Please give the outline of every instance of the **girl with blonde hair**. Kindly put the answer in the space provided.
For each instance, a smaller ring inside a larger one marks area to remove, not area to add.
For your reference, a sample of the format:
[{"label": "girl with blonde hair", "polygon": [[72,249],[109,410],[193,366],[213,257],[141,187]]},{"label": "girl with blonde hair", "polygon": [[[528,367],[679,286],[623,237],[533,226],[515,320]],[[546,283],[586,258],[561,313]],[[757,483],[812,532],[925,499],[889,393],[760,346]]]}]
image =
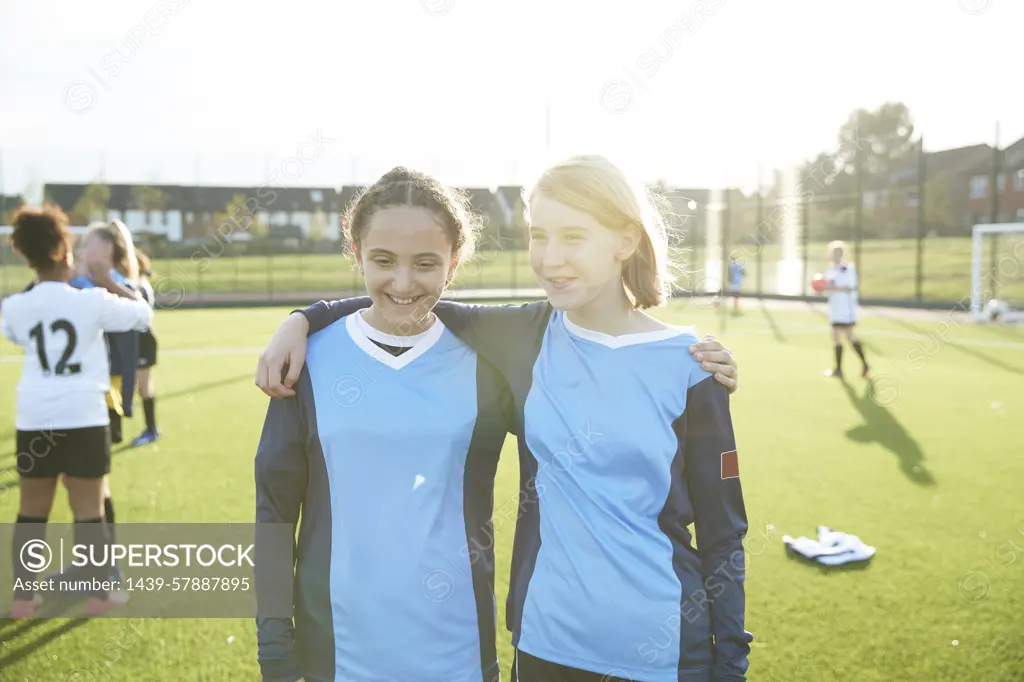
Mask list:
[{"label": "girl with blonde hair", "polygon": [[[118,444],[123,441],[122,417],[132,417],[136,370],[139,353],[139,329],[106,333],[109,356],[110,380],[106,397],[111,443]],[[139,296],[139,267],[132,236],[126,225],[120,220],[92,224],[79,245],[79,263],[103,259],[111,263],[110,277],[117,285],[126,289],[134,296]],[[104,498],[104,519],[109,526],[111,538],[115,539],[114,527],[115,513],[108,476],[104,476],[103,486]],[[96,286],[94,278],[80,268],[77,276],[68,283],[75,288],[86,289]]]}]

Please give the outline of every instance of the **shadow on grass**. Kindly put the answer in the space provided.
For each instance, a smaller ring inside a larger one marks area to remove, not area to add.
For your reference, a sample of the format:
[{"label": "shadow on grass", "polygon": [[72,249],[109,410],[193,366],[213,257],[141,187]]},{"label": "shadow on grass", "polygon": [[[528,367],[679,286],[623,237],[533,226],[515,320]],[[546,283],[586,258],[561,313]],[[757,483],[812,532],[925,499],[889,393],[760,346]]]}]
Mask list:
[{"label": "shadow on grass", "polygon": [[[950,348],[991,365],[997,368],[1017,374],[1024,375],[1024,371],[1020,368],[993,357],[973,348],[956,343],[955,336],[951,339],[949,334],[955,335],[957,327],[950,327],[951,331],[941,332],[936,331],[934,325],[923,331],[917,326],[897,318],[889,318],[892,322],[906,329],[919,334],[923,334],[928,338],[919,341],[919,348],[929,357],[936,355],[943,348]],[[934,347],[934,352],[928,351]]]},{"label": "shadow on grass", "polygon": [[1016,323],[1018,324],[981,324],[975,325],[975,328],[981,330],[984,334],[995,336],[1011,341],[1019,341],[1024,342],[1024,324]]},{"label": "shadow on grass", "polygon": [[[162,394],[157,393],[157,400],[168,400],[190,395],[232,384],[245,380],[253,380],[254,376],[253,371],[248,373],[198,385],[184,388],[179,390]],[[252,390],[259,390],[254,385]]]},{"label": "shadow on grass", "polygon": [[[22,621],[16,621],[8,619],[0,620],[0,638],[6,643],[11,643],[52,619],[63,618],[85,600],[65,597],[51,602],[44,602],[40,607],[35,618]],[[12,665],[36,652],[52,641],[62,636],[68,632],[89,622],[90,618],[73,617],[58,627],[48,632],[0,659],[0,670]],[[13,647],[6,647],[6,650],[11,651]]]},{"label": "shadow on grass", "polygon": [[787,342],[787,338],[782,333],[772,315],[765,304],[765,301],[762,299],[759,306],[763,315],[772,331],[775,338],[778,342],[783,343]]},{"label": "shadow on grass", "polygon": [[861,443],[877,443],[898,457],[901,472],[914,483],[925,486],[934,486],[937,482],[924,465],[925,455],[915,440],[886,407],[875,401],[874,394],[874,383],[869,381],[862,395],[858,395],[853,386],[843,379],[842,386],[852,405],[858,410],[866,423],[848,430],[845,435],[851,440]]},{"label": "shadow on grass", "polygon": [[[251,380],[253,376],[251,372],[246,374],[197,385],[175,391],[157,395],[158,400],[165,401],[193,395],[205,391],[246,380]],[[18,487],[21,483],[14,457],[3,457],[0,462],[12,462],[0,468],[0,494],[10,489]],[[126,439],[123,443],[114,447],[111,453],[112,457],[129,450],[133,450],[130,439]]]}]

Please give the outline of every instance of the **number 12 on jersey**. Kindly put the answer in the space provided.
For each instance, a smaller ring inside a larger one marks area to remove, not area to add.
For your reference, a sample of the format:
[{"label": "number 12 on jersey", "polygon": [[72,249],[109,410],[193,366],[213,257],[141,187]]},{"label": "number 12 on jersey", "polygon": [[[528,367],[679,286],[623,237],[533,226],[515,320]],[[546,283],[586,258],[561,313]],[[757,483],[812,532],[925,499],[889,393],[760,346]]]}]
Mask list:
[{"label": "number 12 on jersey", "polygon": [[[56,375],[71,375],[80,373],[81,369],[80,363],[69,364],[68,362],[75,349],[77,342],[77,336],[76,331],[72,324],[66,319],[60,319],[55,321],[50,325],[50,329],[53,334],[62,331],[66,334],[67,342],[62,355],[56,366],[55,371]],[[44,375],[50,376],[50,369],[45,351],[44,334],[44,323],[40,322],[30,330],[30,337],[35,339],[38,358]]]}]

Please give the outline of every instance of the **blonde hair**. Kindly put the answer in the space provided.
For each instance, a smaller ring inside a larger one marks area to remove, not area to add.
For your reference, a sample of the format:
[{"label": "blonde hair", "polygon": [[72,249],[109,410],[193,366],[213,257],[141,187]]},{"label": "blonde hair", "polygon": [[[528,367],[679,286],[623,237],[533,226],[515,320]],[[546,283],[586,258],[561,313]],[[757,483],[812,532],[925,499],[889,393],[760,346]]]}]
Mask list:
[{"label": "blonde hair", "polygon": [[641,184],[631,181],[621,169],[601,155],[580,155],[570,157],[544,170],[527,195],[528,200],[538,192],[559,203],[588,214],[608,229],[619,232],[633,225],[641,229],[640,243],[631,257],[623,264],[622,281],[628,297],[635,309],[644,309],[663,305],[671,293],[672,281],[667,230],[664,219],[656,207],[657,197]]},{"label": "blonde hair", "polygon": [[835,249],[840,249],[845,257],[847,252],[847,248],[845,242],[841,240],[832,240],[828,245],[828,256],[831,257]]},{"label": "blonde hair", "polygon": [[139,279],[139,266],[135,251],[134,244],[130,232],[125,224],[119,220],[115,220],[108,223],[101,223],[92,225],[86,235],[87,238],[93,234],[95,234],[114,246],[112,256],[114,268],[131,282],[133,286],[137,286]]}]

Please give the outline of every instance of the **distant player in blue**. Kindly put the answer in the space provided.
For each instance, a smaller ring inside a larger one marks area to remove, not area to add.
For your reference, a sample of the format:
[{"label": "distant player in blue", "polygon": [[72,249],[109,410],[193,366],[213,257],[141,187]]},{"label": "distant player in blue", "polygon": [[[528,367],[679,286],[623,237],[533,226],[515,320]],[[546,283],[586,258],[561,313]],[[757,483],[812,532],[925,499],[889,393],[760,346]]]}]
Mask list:
[{"label": "distant player in blue", "polygon": [[[108,395],[108,405],[112,443],[118,444],[123,440],[122,427],[122,416],[132,417],[135,377],[138,354],[138,331],[107,334],[110,349],[111,389]],[[78,246],[79,262],[84,262],[91,256],[104,255],[115,264],[110,274],[116,283],[138,292],[138,264],[130,232],[122,222],[117,220],[91,227]],[[76,288],[85,289],[96,286],[83,270],[69,284]]]},{"label": "distant player in blue", "polygon": [[[496,466],[509,426],[511,395],[499,372],[456,337],[431,311],[461,261],[472,253],[474,228],[468,202],[428,176],[397,167],[367,189],[349,209],[343,224],[372,301],[311,336],[306,361],[293,396],[270,402],[255,461],[257,523],[299,523],[295,570],[294,619],[257,618],[258,657],[265,682],[373,682],[394,680],[424,682],[496,682],[498,678],[493,544],[488,539]],[[468,546],[480,549],[470,557]]]},{"label": "distant player in blue", "polygon": [[[107,402],[111,443],[116,444],[123,442],[122,417],[132,417],[136,369],[139,353],[139,330],[106,333],[110,371],[110,379]],[[135,294],[138,290],[138,263],[131,234],[126,225],[119,220],[93,225],[78,245],[80,264],[102,258],[114,264],[110,272],[111,278],[120,286]],[[114,530],[115,514],[108,477],[104,477],[104,520],[109,525],[112,542],[117,540]],[[86,271],[80,268],[78,275],[69,282],[72,287],[86,289],[96,286]]]},{"label": "distant player in blue", "polygon": [[735,253],[730,254],[729,275],[729,282],[728,291],[733,294],[734,310],[739,310],[739,295],[745,274],[745,267],[738,261]]},{"label": "distant player in blue", "polygon": [[[745,561],[742,544],[747,528],[727,390],[687,352],[698,340],[692,328],[667,326],[641,311],[664,303],[668,293],[666,232],[648,197],[602,157],[576,157],[546,170],[529,196],[530,263],[548,294],[548,301],[520,306],[490,307],[441,303],[434,309],[444,324],[505,374],[514,395],[521,470],[520,514],[516,532],[506,620],[517,651],[516,674],[527,682],[641,680],[649,682],[713,682],[745,679],[751,637],[744,628]],[[294,315],[265,352],[258,381],[281,376],[281,357],[297,363],[305,356],[295,329],[305,331],[303,318]],[[313,333],[369,304],[365,298],[316,304],[303,312]],[[686,528],[694,523],[699,551]]]}]

